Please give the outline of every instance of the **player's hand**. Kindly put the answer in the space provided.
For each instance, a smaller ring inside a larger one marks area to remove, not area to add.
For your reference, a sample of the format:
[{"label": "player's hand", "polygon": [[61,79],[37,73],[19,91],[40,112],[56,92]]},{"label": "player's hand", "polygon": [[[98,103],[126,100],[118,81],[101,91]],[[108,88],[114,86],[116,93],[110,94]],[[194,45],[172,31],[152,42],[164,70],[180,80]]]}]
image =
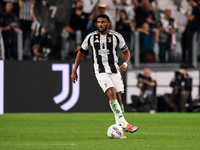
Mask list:
[{"label": "player's hand", "polygon": [[127,68],[123,63],[119,68],[119,71],[122,73],[126,72]]},{"label": "player's hand", "polygon": [[72,82],[75,83],[77,81],[78,77],[77,73],[76,72],[72,72],[71,77]]}]

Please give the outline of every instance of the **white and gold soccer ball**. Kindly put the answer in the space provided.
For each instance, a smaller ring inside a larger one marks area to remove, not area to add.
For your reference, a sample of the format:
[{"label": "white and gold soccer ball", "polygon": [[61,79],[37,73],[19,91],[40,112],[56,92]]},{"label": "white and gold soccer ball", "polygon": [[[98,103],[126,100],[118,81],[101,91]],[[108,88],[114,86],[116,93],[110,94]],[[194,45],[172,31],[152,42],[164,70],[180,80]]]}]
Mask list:
[{"label": "white and gold soccer ball", "polygon": [[120,125],[115,124],[111,125],[108,129],[107,132],[108,137],[112,139],[120,139],[121,138],[123,134],[123,130],[122,127],[118,126]]}]

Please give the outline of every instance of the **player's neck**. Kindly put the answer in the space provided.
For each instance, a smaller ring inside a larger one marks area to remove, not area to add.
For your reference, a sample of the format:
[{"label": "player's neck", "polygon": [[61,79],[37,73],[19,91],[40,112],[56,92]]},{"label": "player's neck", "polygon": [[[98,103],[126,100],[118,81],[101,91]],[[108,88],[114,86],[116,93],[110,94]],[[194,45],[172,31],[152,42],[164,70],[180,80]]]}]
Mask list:
[{"label": "player's neck", "polygon": [[99,34],[104,35],[108,34],[109,30],[106,30],[103,32],[98,31]]}]

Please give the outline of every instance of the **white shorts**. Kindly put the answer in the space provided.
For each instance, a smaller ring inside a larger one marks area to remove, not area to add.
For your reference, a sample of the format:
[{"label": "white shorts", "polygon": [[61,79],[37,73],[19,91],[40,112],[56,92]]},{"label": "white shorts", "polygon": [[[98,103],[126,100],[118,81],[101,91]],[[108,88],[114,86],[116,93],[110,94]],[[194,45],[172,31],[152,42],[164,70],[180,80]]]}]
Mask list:
[{"label": "white shorts", "polygon": [[111,87],[114,87],[115,89],[116,94],[117,92],[121,92],[124,93],[124,84],[120,73],[119,72],[117,73],[96,73],[95,75],[97,79],[100,86],[105,93],[107,89]]}]

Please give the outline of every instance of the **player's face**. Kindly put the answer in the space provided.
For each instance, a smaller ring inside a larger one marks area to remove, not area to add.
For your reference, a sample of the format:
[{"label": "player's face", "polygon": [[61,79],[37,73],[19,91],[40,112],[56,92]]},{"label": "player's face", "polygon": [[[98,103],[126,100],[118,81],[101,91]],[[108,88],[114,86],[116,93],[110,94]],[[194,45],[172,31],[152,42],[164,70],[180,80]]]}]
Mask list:
[{"label": "player's face", "polygon": [[97,23],[98,31],[101,33],[107,33],[108,31],[109,26],[110,24],[106,18],[98,18]]}]

